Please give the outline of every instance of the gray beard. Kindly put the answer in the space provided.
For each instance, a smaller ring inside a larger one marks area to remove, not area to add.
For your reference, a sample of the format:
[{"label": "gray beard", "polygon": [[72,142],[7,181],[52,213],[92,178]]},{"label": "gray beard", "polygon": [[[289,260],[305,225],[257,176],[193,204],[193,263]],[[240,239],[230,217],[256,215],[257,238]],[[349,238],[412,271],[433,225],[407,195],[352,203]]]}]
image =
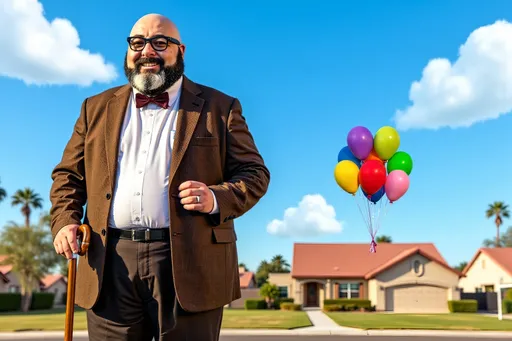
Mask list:
[{"label": "gray beard", "polygon": [[159,72],[155,73],[150,72],[146,73],[139,73],[140,68],[139,66],[144,60],[144,59],[137,61],[135,67],[132,69],[127,67],[127,56],[125,56],[124,67],[125,74],[129,82],[135,89],[148,96],[156,96],[164,92],[179,80],[184,73],[184,63],[181,51],[178,55],[176,63],[171,66],[164,67],[162,60],[151,58],[145,58],[149,61],[158,63],[161,67]]}]

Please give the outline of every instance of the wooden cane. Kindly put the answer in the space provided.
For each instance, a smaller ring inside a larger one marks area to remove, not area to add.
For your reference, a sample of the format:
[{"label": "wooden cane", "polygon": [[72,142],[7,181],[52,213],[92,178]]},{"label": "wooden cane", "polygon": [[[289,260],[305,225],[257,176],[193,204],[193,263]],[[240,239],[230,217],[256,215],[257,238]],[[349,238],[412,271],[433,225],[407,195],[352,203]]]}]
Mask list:
[{"label": "wooden cane", "polygon": [[[75,255],[68,261],[68,272],[67,295],[65,323],[65,328],[64,341],[72,341],[73,337],[74,310],[75,298],[76,274],[77,258]],[[80,235],[81,244],[80,242],[78,246],[79,249],[77,254],[81,256],[85,255],[88,249],[91,234],[89,225],[81,224],[77,230],[77,242]]]}]

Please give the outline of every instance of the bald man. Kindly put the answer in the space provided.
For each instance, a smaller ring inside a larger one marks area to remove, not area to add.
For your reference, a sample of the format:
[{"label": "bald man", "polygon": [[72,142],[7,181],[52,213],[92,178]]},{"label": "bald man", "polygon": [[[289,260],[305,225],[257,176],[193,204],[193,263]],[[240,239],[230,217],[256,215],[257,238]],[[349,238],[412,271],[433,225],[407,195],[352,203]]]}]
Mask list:
[{"label": "bald man", "polygon": [[123,67],[129,84],[109,89],[85,100],[60,162],[52,172],[51,203],[51,227],[56,252],[68,258],[74,257],[77,250],[77,229],[82,222],[93,229],[88,253],[79,259],[76,286],[76,304],[87,309],[89,340],[180,340],[203,341],[218,340],[225,305],[241,297],[234,220],[250,210],[266,193],[271,177],[258,150],[244,118],[239,100],[212,88],[192,82],[184,74],[184,60],[185,48],[177,28],[170,20],[160,15],[152,14],[143,17],[135,23],[127,40],[128,46]]}]

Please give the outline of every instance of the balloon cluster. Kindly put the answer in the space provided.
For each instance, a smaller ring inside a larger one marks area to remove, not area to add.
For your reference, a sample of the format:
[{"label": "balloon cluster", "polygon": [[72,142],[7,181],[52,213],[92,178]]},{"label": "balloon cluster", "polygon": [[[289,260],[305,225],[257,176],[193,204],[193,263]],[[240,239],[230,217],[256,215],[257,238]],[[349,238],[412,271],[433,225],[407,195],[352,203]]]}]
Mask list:
[{"label": "balloon cluster", "polygon": [[[366,127],[358,126],[351,129],[347,137],[347,146],[343,147],[338,155],[338,162],[335,167],[334,174],[337,183],[345,192],[355,195],[360,187],[363,196],[373,205],[380,201],[385,195],[391,203],[397,201],[408,191],[410,183],[409,176],[413,167],[412,157],[404,151],[398,151],[400,144],[400,136],[394,127],[387,126],[381,127],[374,136]],[[373,239],[375,233],[372,233],[372,253],[376,245]],[[373,226],[368,226],[371,231]]]}]

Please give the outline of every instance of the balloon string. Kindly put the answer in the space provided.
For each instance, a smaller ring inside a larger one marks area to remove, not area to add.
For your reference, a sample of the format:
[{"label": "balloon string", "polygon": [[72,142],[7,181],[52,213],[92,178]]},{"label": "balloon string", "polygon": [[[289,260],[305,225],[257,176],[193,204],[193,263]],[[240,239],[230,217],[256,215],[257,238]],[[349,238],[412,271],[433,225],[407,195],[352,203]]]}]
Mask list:
[{"label": "balloon string", "polygon": [[364,222],[368,227],[368,223],[366,219],[366,218],[363,213],[362,210],[361,206],[358,200],[356,195],[354,195],[354,199],[357,205]]},{"label": "balloon string", "polygon": [[[380,200],[379,203],[379,207],[377,219],[377,227],[375,233],[376,235],[380,228],[382,220],[380,216],[383,210],[383,205],[385,209],[387,208],[388,200]],[[387,210],[385,210],[385,212],[386,214]],[[383,203],[384,201],[384,205]],[[384,215],[385,217],[385,213]]]}]

